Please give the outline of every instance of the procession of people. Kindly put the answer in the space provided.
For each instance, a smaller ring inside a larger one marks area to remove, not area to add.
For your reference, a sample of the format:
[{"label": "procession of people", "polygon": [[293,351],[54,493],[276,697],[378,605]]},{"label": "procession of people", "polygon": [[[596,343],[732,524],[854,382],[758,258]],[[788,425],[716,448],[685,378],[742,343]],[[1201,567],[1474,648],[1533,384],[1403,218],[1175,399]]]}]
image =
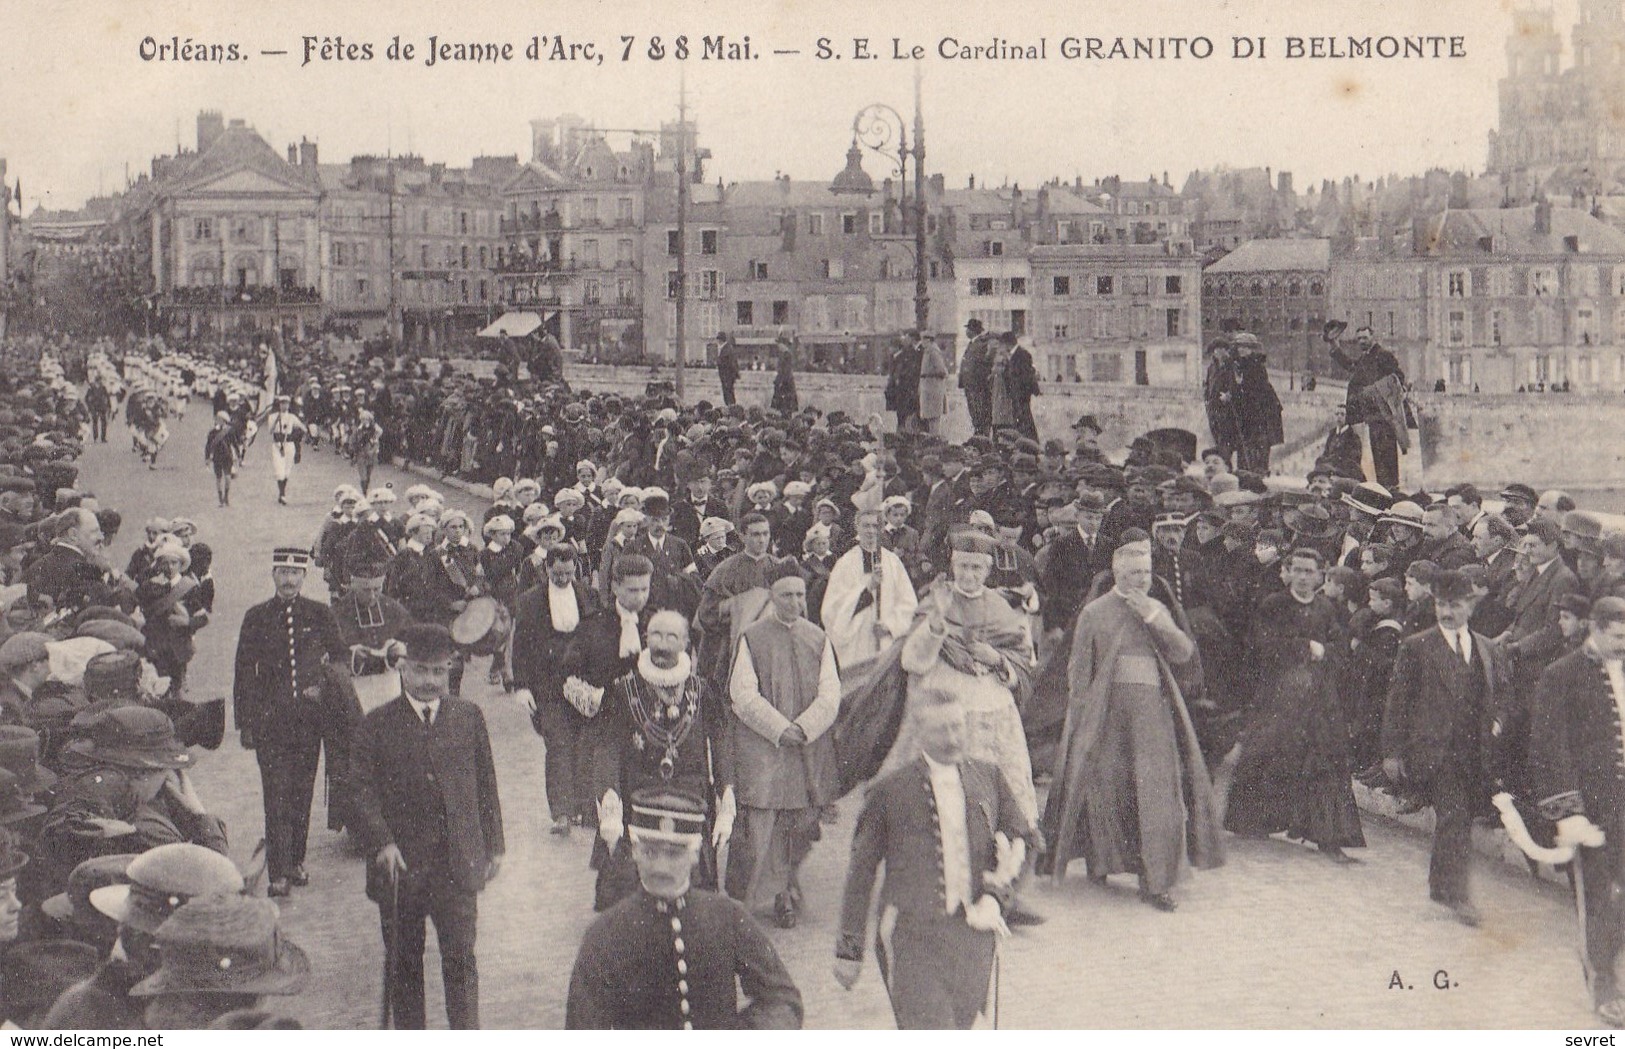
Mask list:
[{"label": "procession of people", "polygon": [[[449,1027],[480,1027],[479,894],[505,867],[504,809],[544,802],[553,839],[590,838],[576,894],[595,910],[570,978],[564,1021],[570,1028],[799,1028],[804,998],[775,949],[811,909],[840,914],[828,979],[853,988],[871,947],[899,1028],[965,1028],[992,1017],[1000,941],[1047,935],[1039,875],[1060,886],[1082,865],[1084,901],[1132,886],[1151,923],[1181,907],[1190,878],[1221,878],[1230,837],[1302,842],[1302,863],[1384,863],[1363,833],[1356,786],[1436,814],[1427,898],[1467,928],[1485,921],[1471,879],[1473,823],[1502,818],[1535,858],[1567,850],[1587,984],[1600,1019],[1625,1027],[1625,997],[1613,973],[1625,943],[1625,671],[1625,534],[1566,494],[1505,477],[1493,493],[1462,482],[1437,493],[1399,487],[1407,409],[1399,364],[1362,329],[1347,363],[1350,401],[1306,477],[1270,474],[1282,407],[1246,332],[1215,340],[1205,390],[1212,446],[1181,430],[1153,430],[1109,456],[1094,415],[1077,418],[1068,441],[1039,433],[1030,400],[1042,392],[1020,339],[973,325],[959,380],[973,435],[944,436],[949,370],[932,340],[903,339],[886,393],[895,424],[798,398],[788,346],[770,405],[684,403],[660,387],[632,397],[502,368],[486,379],[382,355],[342,363],[318,347],[276,344],[226,358],[200,347],[5,345],[0,383],[0,543],[5,544],[0,684],[0,875],[22,914],[5,952],[53,952],[62,984],[24,1016],[1,985],[5,1018],[25,1028],[286,1024],[267,999],[299,992],[312,965],[278,930],[278,906],[304,891],[318,769],[326,769],[327,826],[347,829],[363,852],[353,881],[377,908],[386,1025],[423,1029],[441,1015],[425,996],[426,923],[434,923]],[[204,469],[216,478],[216,524],[156,517],[122,571],[108,558],[122,519],[78,479],[75,460],[122,403],[135,457],[154,468],[173,418],[195,393],[211,403]],[[215,619],[210,545],[231,542],[232,478],[269,462],[277,532],[260,599],[233,625]],[[254,751],[263,811],[261,868],[239,869],[187,770],[225,744]],[[523,782],[496,761],[485,710],[494,694],[524,706],[542,752],[540,783]],[[845,891],[825,900],[800,875],[840,822],[853,823]],[[304,516],[301,465],[327,450],[355,464],[319,521]],[[230,704],[190,694],[187,669],[200,647],[234,654]],[[207,952],[255,960],[226,979],[197,972]],[[397,494],[380,466],[416,464],[424,481]],[[479,513],[457,508],[470,489],[491,494]]]}]

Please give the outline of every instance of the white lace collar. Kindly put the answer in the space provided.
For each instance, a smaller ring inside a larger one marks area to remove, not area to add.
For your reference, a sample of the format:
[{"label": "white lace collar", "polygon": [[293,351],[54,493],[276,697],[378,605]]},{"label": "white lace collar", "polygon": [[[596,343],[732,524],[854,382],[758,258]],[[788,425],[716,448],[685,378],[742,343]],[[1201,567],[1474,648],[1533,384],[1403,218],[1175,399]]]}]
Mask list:
[{"label": "white lace collar", "polygon": [[646,648],[639,653],[637,667],[639,675],[647,682],[658,687],[671,688],[680,686],[689,679],[691,669],[691,659],[687,652],[679,653],[677,663],[672,668],[661,668],[653,663],[650,651]]}]

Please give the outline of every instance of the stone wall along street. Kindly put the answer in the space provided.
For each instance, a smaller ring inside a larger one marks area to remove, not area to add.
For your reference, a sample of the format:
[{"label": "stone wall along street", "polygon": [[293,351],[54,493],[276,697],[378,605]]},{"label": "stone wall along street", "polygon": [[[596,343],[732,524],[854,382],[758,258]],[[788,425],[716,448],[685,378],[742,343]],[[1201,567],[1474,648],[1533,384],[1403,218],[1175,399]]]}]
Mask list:
[{"label": "stone wall along street", "polygon": [[[1539,478],[1540,487],[1605,488],[1625,483],[1625,396],[1568,394],[1462,395],[1420,393],[1421,484],[1433,487],[1468,481],[1485,486]],[[1153,428],[1176,427],[1193,431],[1204,442],[1209,438],[1200,389],[1046,383],[1032,406],[1041,437],[1066,437],[1078,415],[1092,412],[1105,430],[1099,444],[1106,450],[1125,448],[1133,438]],[[839,408],[860,421],[877,412],[891,422],[884,406],[885,375],[806,372],[796,375],[800,400],[827,411]],[[1283,404],[1285,442],[1274,455],[1278,463],[1320,440],[1344,394],[1341,388],[1329,385],[1311,392],[1277,389]],[[650,379],[670,380],[671,368],[569,364],[567,375],[576,386],[641,395]],[[771,396],[772,371],[746,371],[735,386],[740,404],[766,406]],[[720,403],[721,388],[713,368],[695,365],[685,373],[687,398]],[[949,439],[963,440],[972,434],[962,395],[954,389],[943,431]],[[490,362],[459,360],[453,366],[485,374],[495,367]]]}]

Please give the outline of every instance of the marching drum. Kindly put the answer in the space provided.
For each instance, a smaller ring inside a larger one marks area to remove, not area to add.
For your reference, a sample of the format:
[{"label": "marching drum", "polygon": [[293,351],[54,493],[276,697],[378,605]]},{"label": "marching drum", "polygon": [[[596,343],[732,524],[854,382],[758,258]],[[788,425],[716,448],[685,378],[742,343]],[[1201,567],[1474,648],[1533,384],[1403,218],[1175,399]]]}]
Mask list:
[{"label": "marching drum", "polygon": [[472,598],[450,626],[453,641],[477,655],[493,655],[504,647],[512,628],[512,614],[497,600],[489,596]]}]

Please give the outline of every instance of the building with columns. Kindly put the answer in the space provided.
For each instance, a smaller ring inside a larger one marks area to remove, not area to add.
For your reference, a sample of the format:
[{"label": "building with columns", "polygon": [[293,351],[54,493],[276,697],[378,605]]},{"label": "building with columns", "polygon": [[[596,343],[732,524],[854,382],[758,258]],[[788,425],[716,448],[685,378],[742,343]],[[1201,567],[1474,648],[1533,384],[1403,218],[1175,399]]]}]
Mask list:
[{"label": "building with columns", "polygon": [[205,111],[197,117],[197,151],[154,159],[152,177],[126,214],[132,235],[146,241],[142,250],[159,329],[186,335],[225,331],[281,330],[296,338],[321,321],[320,191],[315,143],[305,142],[282,156],[242,120],[224,121],[219,112]]}]

